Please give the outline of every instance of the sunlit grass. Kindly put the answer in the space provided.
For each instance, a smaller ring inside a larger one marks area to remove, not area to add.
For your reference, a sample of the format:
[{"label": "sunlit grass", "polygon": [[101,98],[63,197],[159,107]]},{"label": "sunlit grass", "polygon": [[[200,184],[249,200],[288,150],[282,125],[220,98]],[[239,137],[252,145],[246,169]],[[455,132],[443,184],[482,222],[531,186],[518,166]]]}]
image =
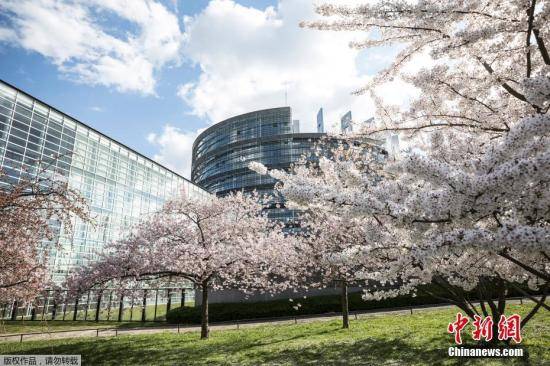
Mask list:
[{"label": "sunlit grass", "polygon": [[[261,326],[238,330],[212,330],[210,340],[200,341],[197,333],[165,333],[150,335],[128,335],[116,337],[24,342],[0,344],[0,354],[16,353],[31,354],[50,354],[54,353],[81,354],[85,364],[102,365],[228,364],[251,365],[265,364],[292,365],[314,364],[369,365],[389,364],[394,365],[497,365],[520,364],[539,365],[550,364],[550,312],[541,310],[523,331],[524,341],[522,345],[529,354],[529,364],[520,359],[452,359],[447,356],[447,348],[453,344],[451,335],[446,332],[447,324],[453,320],[456,313],[455,309],[423,311],[412,315],[398,314],[365,317],[351,321],[351,329],[343,330],[339,319],[291,325]],[[511,305],[507,312],[524,314],[530,306]],[[464,332],[464,339],[471,344],[471,336]]]}]

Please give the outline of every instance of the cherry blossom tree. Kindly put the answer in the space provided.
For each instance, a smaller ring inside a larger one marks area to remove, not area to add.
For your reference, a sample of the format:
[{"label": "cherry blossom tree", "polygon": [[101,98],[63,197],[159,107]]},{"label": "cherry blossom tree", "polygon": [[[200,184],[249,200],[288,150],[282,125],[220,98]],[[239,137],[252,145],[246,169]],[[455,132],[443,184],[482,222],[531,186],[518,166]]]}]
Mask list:
[{"label": "cherry blossom tree", "polygon": [[72,220],[76,215],[83,220],[89,221],[88,209],[85,199],[76,191],[70,188],[63,177],[49,173],[47,169],[39,168],[37,174],[23,172],[20,179],[14,179],[0,170],[0,302],[8,302],[15,301],[20,302],[31,301],[49,285],[48,258],[48,249],[45,245],[56,247],[59,234],[50,224],[53,220],[66,231],[70,231],[72,227]]},{"label": "cherry blossom tree", "polygon": [[[354,257],[359,261],[369,261],[355,275],[380,285],[366,290],[365,297],[372,299],[415,293],[419,287],[433,296],[443,297],[421,286],[433,283],[445,294],[444,299],[458,306],[473,318],[478,313],[465,292],[476,290],[482,302],[482,312],[498,319],[504,310],[507,287],[517,287],[517,282],[528,282],[532,289],[546,289],[548,235],[545,225],[548,167],[545,161],[546,147],[535,139],[534,160],[523,161],[514,155],[528,141],[546,133],[539,116],[513,127],[505,140],[493,143],[491,159],[502,158],[502,163],[493,163],[485,176],[480,169],[474,175],[455,169],[449,177],[434,168],[433,160],[423,155],[414,155],[383,169],[371,155],[346,154],[330,158],[321,158],[317,167],[305,164],[296,165],[293,172],[269,171],[256,164],[251,167],[261,173],[270,175],[282,182],[281,192],[287,200],[301,207],[341,214],[345,213],[370,218],[380,224],[380,230],[388,231],[390,240],[380,245],[364,244]],[[484,217],[492,217],[492,210],[500,210],[499,218],[507,224],[493,227],[482,221]],[[524,326],[540,307],[546,307],[545,294],[541,300],[531,297],[538,305],[522,320]],[[542,226],[522,222],[524,213],[534,219],[540,211]],[[451,145],[443,147],[441,134],[434,134],[437,145],[442,152],[453,150]],[[510,156],[517,168],[502,174],[501,169],[510,169]],[[522,265],[511,265],[510,260]],[[531,188],[526,193],[524,186]]]},{"label": "cherry blossom tree", "polygon": [[[377,118],[383,124],[369,129],[365,133],[374,134],[387,130],[416,133],[420,131],[444,131],[445,144],[440,133],[430,137],[429,154],[431,169],[445,169],[437,163],[452,165],[460,169],[468,169],[479,156],[484,156],[485,169],[506,168],[503,164],[505,159],[512,160],[511,152],[504,149],[525,149],[517,154],[524,159],[532,158],[533,154],[544,153],[547,146],[548,131],[544,128],[547,124],[550,60],[547,46],[550,29],[549,22],[550,6],[547,1],[526,1],[497,2],[485,1],[464,3],[432,1],[414,3],[385,1],[354,7],[326,4],[318,7],[316,11],[332,20],[306,23],[302,25],[320,29],[341,30],[353,29],[369,31],[366,41],[350,43],[353,48],[373,47],[398,43],[404,48],[391,65],[377,76],[373,82],[361,90],[370,92],[377,103]],[[403,78],[419,89],[421,97],[413,101],[406,111],[397,111],[389,106],[377,95],[376,87],[394,78]],[[412,72],[409,66],[421,52],[429,53],[435,63],[433,67]],[[410,171],[421,161],[426,164],[428,160],[417,157],[411,160]],[[506,139],[499,151],[489,142]],[[549,280],[548,275],[535,270],[536,275]],[[508,136],[513,126],[520,124],[525,126],[515,128],[512,136]],[[448,129],[458,130],[447,134]],[[514,167],[505,170],[510,174]]]},{"label": "cherry blossom tree", "polygon": [[[310,22],[302,22],[302,26],[331,31],[364,31],[365,39],[351,42],[350,46],[358,49],[385,46],[398,46],[401,50],[390,65],[376,76],[369,84],[360,89],[357,93],[369,93],[377,104],[376,119],[380,124],[373,129],[378,131],[382,129],[414,133],[450,128],[482,135],[501,136],[509,131],[511,124],[530,114],[541,111],[541,107],[530,98],[522,83],[524,78],[537,77],[548,72],[550,57],[547,47],[549,34],[550,6],[546,0],[522,0],[461,2],[428,0],[415,2],[382,0],[353,6],[328,3],[317,6],[317,12],[327,19]],[[401,79],[415,86],[420,97],[412,101],[408,109],[399,110],[384,101],[383,95],[379,94],[379,86],[396,79]],[[428,67],[423,67],[428,62]]]},{"label": "cherry blossom tree", "polygon": [[202,292],[202,308],[201,339],[208,338],[208,296],[210,290],[225,289],[240,289],[246,291],[273,291],[286,289],[290,282],[286,281],[296,261],[292,238],[287,238],[277,223],[268,220],[258,196],[237,193],[220,198],[213,196],[206,198],[187,198],[185,193],[165,203],[159,212],[144,220],[125,238],[108,246],[106,251],[97,262],[80,269],[69,278],[67,285],[74,293],[81,293],[95,286],[123,286],[129,282],[158,280],[164,278],[189,280]]},{"label": "cherry blossom tree", "polygon": [[[371,217],[395,236],[395,243],[384,250],[367,251],[371,257],[380,252],[379,271],[365,271],[364,275],[378,282],[382,288],[367,291],[366,296],[377,298],[414,292],[421,284],[434,283],[445,291],[449,299],[473,316],[477,310],[469,301],[464,292],[478,290],[483,312],[490,311],[496,318],[504,311],[506,291],[518,283],[528,283],[531,289],[543,291],[542,301],[532,297],[537,306],[523,319],[524,325],[544,303],[550,278],[549,186],[550,166],[549,136],[550,60],[546,46],[550,30],[550,6],[547,1],[483,1],[471,2],[431,1],[409,2],[379,1],[359,6],[325,4],[317,7],[317,12],[327,19],[302,24],[316,29],[366,31],[366,41],[350,43],[352,47],[364,48],[399,44],[402,50],[391,65],[357,93],[369,93],[376,104],[376,124],[365,127],[361,135],[375,136],[386,131],[395,131],[408,138],[415,149],[393,163],[388,163],[374,183],[360,158],[346,160],[324,159],[321,163],[321,175],[306,166],[296,167],[294,174],[274,171],[268,173],[282,181],[285,198],[307,206],[335,210],[345,208],[365,217]],[[395,79],[401,79],[415,86],[419,94],[405,109],[384,102],[378,87]],[[430,68],[417,68],[418,59],[430,58]]]},{"label": "cherry blossom tree", "polygon": [[343,328],[349,328],[348,287],[353,286],[364,286],[366,277],[362,275],[369,263],[364,251],[366,247],[372,247],[382,242],[385,232],[379,230],[376,224],[360,217],[347,215],[340,215],[318,210],[310,211],[301,217],[301,227],[303,235],[303,239],[306,243],[302,258],[303,262],[302,268],[312,267],[308,272],[307,283],[302,284],[311,287],[322,287],[331,286],[335,283],[339,284],[341,291],[342,323]]},{"label": "cherry blossom tree", "polygon": [[[349,328],[348,287],[353,286],[364,287],[368,279],[362,275],[370,260],[365,254],[366,247],[373,248],[379,246],[387,238],[388,230],[380,230],[380,226],[374,218],[357,215],[354,207],[341,205],[332,198],[327,202],[323,199],[319,199],[324,192],[335,191],[364,183],[371,184],[375,181],[387,154],[380,146],[380,142],[368,138],[350,139],[340,136],[331,136],[321,140],[310,154],[303,157],[293,165],[290,171],[269,170],[263,164],[253,162],[248,165],[250,169],[262,175],[269,174],[279,182],[276,187],[288,201],[285,205],[303,211],[300,220],[302,247],[306,254],[301,255],[304,280],[294,285],[307,288],[327,287],[338,284],[341,289],[341,300],[343,328]],[[335,160],[342,168],[337,171],[333,169]],[[369,173],[368,180],[364,180],[365,172]]]}]

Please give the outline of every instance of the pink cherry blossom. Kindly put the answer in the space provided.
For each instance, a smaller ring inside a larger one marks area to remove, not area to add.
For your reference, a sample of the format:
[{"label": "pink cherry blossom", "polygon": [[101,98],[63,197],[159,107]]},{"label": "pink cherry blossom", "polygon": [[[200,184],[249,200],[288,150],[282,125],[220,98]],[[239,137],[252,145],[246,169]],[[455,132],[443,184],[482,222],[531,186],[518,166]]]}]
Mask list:
[{"label": "pink cherry blossom", "polygon": [[295,240],[291,237],[286,237],[278,223],[268,220],[259,197],[235,193],[222,198],[214,197],[189,198],[184,194],[166,202],[161,210],[143,221],[121,240],[111,244],[97,262],[80,269],[71,276],[66,285],[75,293],[81,293],[93,287],[110,286],[124,287],[131,283],[152,281],[162,279],[190,281],[202,294],[202,325],[201,338],[208,338],[208,295],[210,290],[225,289],[239,289],[246,292],[259,291],[273,292],[287,289],[292,277],[288,275],[297,263],[294,250]]}]

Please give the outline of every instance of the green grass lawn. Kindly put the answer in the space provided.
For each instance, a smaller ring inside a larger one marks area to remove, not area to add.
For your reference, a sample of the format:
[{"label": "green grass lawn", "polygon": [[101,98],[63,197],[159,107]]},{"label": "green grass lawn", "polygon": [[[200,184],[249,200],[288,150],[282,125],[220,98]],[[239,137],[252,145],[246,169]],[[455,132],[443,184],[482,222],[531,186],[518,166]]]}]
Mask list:
[{"label": "green grass lawn", "polygon": [[[146,321],[164,321],[166,317],[167,304],[158,304],[155,314],[155,305],[146,305]],[[130,321],[131,318],[134,321],[140,321],[142,314],[142,307],[137,305],[132,308],[128,306],[124,308],[122,315],[122,321]],[[102,308],[100,315],[100,319],[105,320],[109,317],[110,320],[117,320],[119,308],[116,306],[112,306],[109,316],[108,310]],[[88,315],[88,319],[93,319],[95,316],[95,310],[89,310]],[[78,311],[77,319],[84,319],[86,313]],[[186,302],[186,307],[193,307],[195,302]],[[180,307],[180,305],[172,303],[171,309],[175,309]],[[66,318],[73,317],[72,313]]]},{"label": "green grass lawn", "polygon": [[[452,359],[447,356],[448,347],[453,345],[451,335],[446,333],[447,324],[455,319],[456,309],[423,311],[412,315],[389,315],[371,316],[351,321],[351,329],[343,330],[339,319],[292,325],[261,326],[238,330],[212,330],[210,340],[200,341],[197,333],[166,333],[150,335],[129,335],[105,338],[89,338],[48,341],[32,341],[20,343],[0,343],[0,354],[82,354],[84,365],[138,365],[223,364],[255,365],[262,364],[295,365],[315,364],[368,365],[503,365],[514,364],[539,365],[550,364],[550,312],[543,310],[536,315],[522,332],[524,340],[522,345],[530,355],[528,361],[517,359]],[[530,306],[511,305],[508,311],[524,314]],[[472,343],[469,331],[463,334],[464,343]]]},{"label": "green grass lawn", "polygon": [[108,321],[102,321],[98,322],[92,321],[32,321],[25,320],[21,321],[0,321],[0,335],[4,334],[25,333],[34,333],[54,331],[87,329],[106,328],[126,328],[160,326],[166,325],[163,322],[130,322],[126,321],[122,322]]},{"label": "green grass lawn", "polygon": [[[55,321],[48,320],[44,321],[40,320],[33,321],[29,320],[5,321],[0,321],[0,334],[13,333],[24,333],[43,332],[61,330],[72,330],[96,328],[128,328],[137,327],[166,325],[163,322],[159,323],[158,321],[164,320],[166,315],[166,304],[157,306],[156,319],[154,305],[146,307],[146,322],[141,322],[141,308],[134,308],[132,317],[133,321],[130,321],[130,309],[126,309],[123,315],[122,322],[117,322],[118,316],[118,308],[111,310],[110,321],[102,320],[98,322],[94,322],[95,311],[88,312],[88,320],[84,322],[84,313],[78,312],[78,321],[67,320],[73,318],[73,312],[67,312],[65,321],[61,320],[63,315],[58,313]],[[107,310],[102,310],[100,319],[107,319]],[[154,319],[158,322],[152,321]]]}]

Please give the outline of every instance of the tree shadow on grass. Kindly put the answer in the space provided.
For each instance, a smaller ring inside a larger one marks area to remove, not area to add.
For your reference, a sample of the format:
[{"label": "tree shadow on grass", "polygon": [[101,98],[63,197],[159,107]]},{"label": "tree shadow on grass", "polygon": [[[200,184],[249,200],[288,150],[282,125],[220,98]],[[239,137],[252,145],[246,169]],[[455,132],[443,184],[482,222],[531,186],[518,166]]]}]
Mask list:
[{"label": "tree shadow on grass", "polygon": [[413,348],[408,344],[399,340],[366,339],[348,343],[332,343],[316,344],[303,349],[282,350],[278,352],[258,352],[250,360],[252,364],[281,364],[304,365],[316,364],[323,365],[404,365],[423,364],[436,365],[446,355],[445,350],[429,350]]},{"label": "tree shadow on grass", "polygon": [[178,364],[178,350],[185,352],[185,348],[182,341],[180,345],[174,344],[174,337],[163,337],[147,338],[140,336],[124,336],[115,339],[111,338],[88,338],[80,340],[73,339],[68,343],[63,344],[56,342],[51,345],[40,344],[33,347],[27,346],[20,351],[14,348],[12,352],[4,352],[15,354],[78,354],[82,355],[82,365],[141,365],[164,364]]},{"label": "tree shadow on grass", "polygon": [[[296,349],[286,349],[275,352],[273,350],[247,353],[247,362],[254,365],[258,364],[281,365],[374,365],[428,365],[432,366],[441,365],[460,365],[469,366],[490,364],[491,365],[546,365],[543,360],[518,358],[452,358],[448,356],[448,347],[440,336],[429,340],[425,345],[414,346],[402,339],[382,339],[370,338],[345,343],[329,342],[311,345],[306,348]],[[538,353],[543,355],[544,350],[539,349]]]},{"label": "tree shadow on grass", "polygon": [[217,364],[236,363],[227,360],[224,363],[224,356],[234,356],[240,353],[263,347],[270,347],[276,344],[294,341],[303,338],[322,336],[337,330],[338,329],[315,329],[315,330],[279,336],[272,333],[268,336],[244,331],[223,331],[224,337],[219,339],[214,331],[210,340],[200,341],[197,333],[182,335],[171,333],[153,336],[149,335],[133,336],[120,336],[116,338],[93,338],[71,339],[66,345],[57,340],[50,345],[39,344],[32,348],[30,343],[22,344],[21,352],[17,350],[19,345],[15,346],[12,353],[39,354],[82,354],[83,365],[126,365],[143,365],[172,364],[170,365],[213,363]]},{"label": "tree shadow on grass", "polygon": [[[200,341],[197,334],[190,335],[166,334],[151,336],[122,336],[117,338],[73,339],[67,345],[57,341],[53,347],[41,344],[33,347],[29,344],[19,353],[34,354],[81,354],[85,365],[187,365],[210,364],[285,365],[402,365],[466,365],[471,366],[485,364],[488,359],[451,358],[447,357],[448,341],[445,337],[426,338],[423,344],[412,344],[408,338],[369,338],[357,340],[338,336],[339,328],[322,328],[305,331],[289,329],[290,333],[272,334],[270,329],[263,334],[240,331],[230,332],[224,331],[223,337],[219,337],[214,333],[212,339],[205,341]],[[525,362],[519,359],[500,359],[496,364],[541,365],[535,361]],[[544,354],[545,350],[537,349],[538,354]]]},{"label": "tree shadow on grass", "polygon": [[248,350],[259,347],[265,347],[274,346],[278,344],[289,342],[301,339],[306,339],[312,337],[326,335],[339,332],[341,329],[337,327],[333,328],[311,329],[306,330],[300,327],[300,333],[282,335],[274,334],[269,334],[269,337],[264,337],[260,334],[255,334],[251,336],[249,334],[241,332],[235,333],[236,337],[232,341],[230,347],[235,350]]}]

